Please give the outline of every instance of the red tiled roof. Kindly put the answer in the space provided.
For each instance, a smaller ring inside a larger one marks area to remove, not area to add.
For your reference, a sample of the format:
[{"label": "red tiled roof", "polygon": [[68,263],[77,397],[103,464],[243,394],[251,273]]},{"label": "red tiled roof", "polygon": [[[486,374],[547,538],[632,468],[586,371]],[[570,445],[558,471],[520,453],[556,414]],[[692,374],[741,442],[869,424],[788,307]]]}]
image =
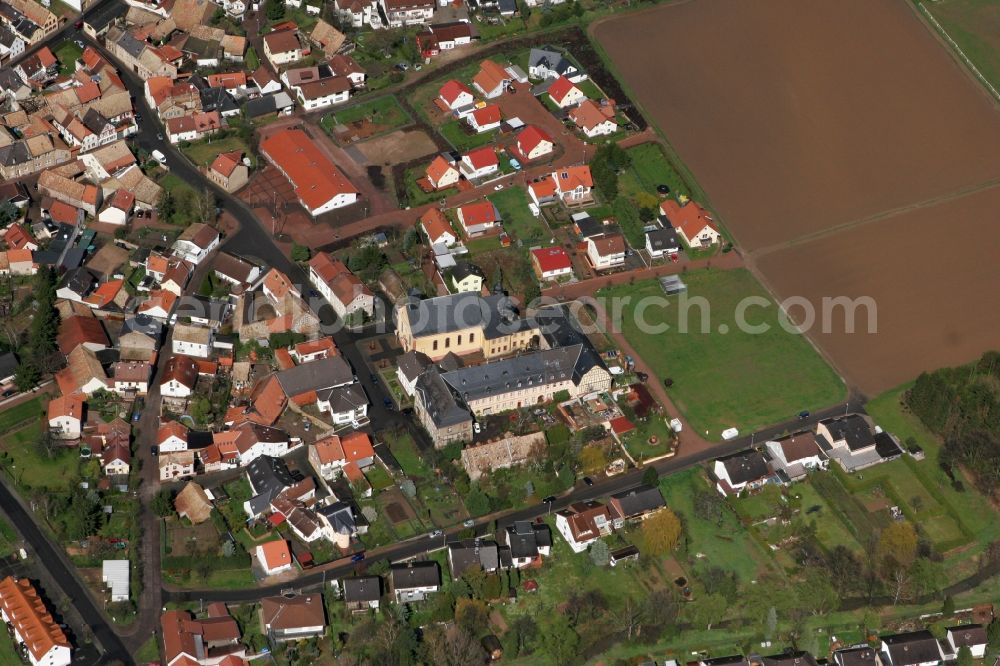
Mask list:
[{"label": "red tiled roof", "polygon": [[435,182],[439,181],[449,170],[455,170],[454,165],[439,154],[430,164],[426,170],[426,174],[429,179]]},{"label": "red tiled roof", "polygon": [[242,151],[238,150],[224,153],[220,153],[212,163],[210,169],[227,178],[232,174],[236,167],[242,164]]},{"label": "red tiled roof", "polygon": [[494,223],[500,220],[497,210],[494,204],[488,200],[484,200],[463,206],[459,209],[461,218],[466,228],[486,224]]},{"label": "red tiled roof", "polygon": [[593,186],[593,182],[590,167],[586,164],[581,166],[573,166],[565,168],[553,173],[552,175],[558,186],[559,191],[564,192],[574,189],[579,186],[589,188]]},{"label": "red tiled roof", "polygon": [[76,394],[74,395],[59,396],[53,399],[47,404],[47,413],[49,421],[62,417],[68,416],[82,421],[85,402],[83,396]]},{"label": "red tiled roof", "polygon": [[552,139],[548,134],[538,127],[534,125],[529,125],[518,135],[517,142],[518,148],[525,157],[541,143],[543,142],[553,143]]},{"label": "red tiled roof", "polygon": [[318,208],[339,194],[358,194],[357,190],[331,161],[325,157],[312,141],[301,129],[285,129],[272,135],[260,142],[260,149],[289,179],[293,185],[299,199],[311,209]]},{"label": "red tiled roof", "polygon": [[361,460],[374,457],[374,451],[372,443],[367,434],[363,432],[355,431],[341,438],[341,444],[343,448],[345,459],[350,463],[357,463]]},{"label": "red tiled roof", "polygon": [[439,93],[440,98],[447,102],[450,106],[454,104],[457,99],[463,92],[472,95],[472,91],[464,84],[459,81],[452,79],[447,82],[440,88]]},{"label": "red tiled roof", "polygon": [[491,147],[487,146],[470,151],[465,156],[466,160],[470,163],[473,168],[477,170],[493,165],[498,165],[499,161],[495,149]]},{"label": "red tiled roof", "polygon": [[88,343],[105,347],[110,345],[109,339],[100,320],[95,317],[75,315],[64,320],[60,323],[57,338],[58,347],[63,354],[68,356],[75,348],[83,344]]},{"label": "red tiled roof", "polygon": [[63,631],[54,620],[30,580],[25,578],[17,579],[9,576],[0,582],[0,607],[24,641],[35,661],[39,661],[55,647],[64,647],[69,649],[70,645]]},{"label": "red tiled roof", "polygon": [[206,79],[210,87],[223,87],[227,89],[233,89],[246,85],[247,77],[246,72],[227,72],[206,75]]},{"label": "red tiled roof", "polygon": [[683,231],[687,239],[694,239],[706,226],[717,232],[718,231],[709,212],[697,203],[693,201],[687,202],[684,206],[680,206],[675,200],[668,198],[661,203],[660,207],[662,212],[674,227]]},{"label": "red tiled roof", "polygon": [[572,268],[572,262],[567,252],[561,247],[544,247],[533,249],[531,253],[541,273],[547,273]]},{"label": "red tiled roof", "polygon": [[494,104],[490,104],[473,112],[472,115],[477,126],[484,126],[499,123],[502,119],[501,111],[499,105]]},{"label": "red tiled roof", "polygon": [[479,70],[472,80],[482,91],[491,92],[511,78],[511,77],[504,67],[491,60],[484,60],[481,64]]},{"label": "red tiled roof", "polygon": [[287,541],[282,539],[264,543],[259,547],[264,559],[264,563],[268,570],[272,570],[279,567],[291,564],[291,553]]},{"label": "red tiled roof", "polygon": [[436,208],[431,208],[421,216],[420,220],[427,235],[432,243],[438,241],[445,234],[449,234],[454,237],[454,230],[442,211]]},{"label": "red tiled roof", "polygon": [[156,439],[157,443],[161,443],[172,437],[176,437],[186,442],[188,441],[188,428],[178,421],[169,421],[162,424],[158,429]]},{"label": "red tiled roof", "polygon": [[340,437],[336,435],[332,435],[314,443],[316,454],[321,464],[328,464],[345,460],[345,454]]}]

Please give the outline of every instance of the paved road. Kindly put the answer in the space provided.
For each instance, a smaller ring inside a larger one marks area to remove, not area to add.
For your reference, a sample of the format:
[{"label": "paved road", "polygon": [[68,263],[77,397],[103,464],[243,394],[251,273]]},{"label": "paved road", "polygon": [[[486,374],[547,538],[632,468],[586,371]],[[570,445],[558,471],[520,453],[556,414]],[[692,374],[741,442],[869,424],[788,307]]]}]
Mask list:
[{"label": "paved road", "polygon": [[72,600],[75,608],[92,632],[95,639],[104,650],[102,662],[119,660],[131,664],[130,652],[108,622],[92,596],[76,576],[76,568],[68,559],[61,547],[53,543],[39,527],[29,510],[9,487],[7,478],[0,478],[0,505],[16,528],[60,587],[67,598]]},{"label": "paved road", "polygon": [[[340,564],[333,563],[313,569],[294,580],[272,585],[240,590],[164,590],[164,600],[175,602],[204,601],[244,602],[258,600],[266,596],[277,595],[288,589],[306,589],[359,572],[372,563],[380,561],[394,562],[419,557],[429,551],[443,546],[447,538],[456,536],[461,528],[452,528],[439,540],[422,536],[368,552],[364,562]],[[863,405],[853,397],[848,403],[818,412],[803,420],[796,419],[764,429],[752,435],[716,445],[711,448],[657,462],[652,465],[660,476],[669,475],[702,464],[718,457],[733,453],[791,431],[815,426],[820,420],[850,412],[863,412]],[[540,504],[513,511],[490,515],[477,520],[475,530],[482,535],[490,532],[494,521],[501,527],[520,520],[532,520],[567,507],[573,503],[602,498],[631,489],[641,484],[645,469],[634,469],[626,473],[589,486],[580,484],[551,504]]]}]

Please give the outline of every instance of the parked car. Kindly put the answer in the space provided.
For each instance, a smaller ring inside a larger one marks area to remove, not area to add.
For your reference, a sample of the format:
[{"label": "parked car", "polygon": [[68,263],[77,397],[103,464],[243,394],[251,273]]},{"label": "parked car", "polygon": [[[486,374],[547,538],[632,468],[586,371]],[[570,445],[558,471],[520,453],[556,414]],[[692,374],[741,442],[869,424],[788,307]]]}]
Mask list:
[{"label": "parked car", "polygon": [[481,426],[479,422],[475,422],[474,425],[474,433],[476,434],[480,434],[482,430]]},{"label": "parked car", "polygon": [[157,446],[152,446],[151,449],[151,455],[154,457],[158,456],[159,451]]},{"label": "parked car", "polygon": [[468,519],[463,522],[463,527],[468,528],[473,528],[475,525],[475,521],[472,519]]},{"label": "parked car", "polygon": [[442,530],[433,530],[433,531],[429,533],[428,537],[433,539],[434,538],[438,538],[442,537],[444,533],[443,532]]},{"label": "parked car", "polygon": [[555,496],[551,495],[544,498],[543,498],[542,502],[546,504],[550,504],[555,502],[557,498]]},{"label": "parked car", "polygon": [[797,414],[798,419],[802,420],[806,419],[810,416],[810,412],[806,410],[801,411]]},{"label": "parked car", "polygon": [[359,562],[365,559],[365,555],[362,551],[361,553],[357,553],[353,555],[352,554],[351,561],[354,562]]},{"label": "parked car", "polygon": [[588,486],[593,486],[594,482],[592,478],[588,476],[584,477],[583,478],[583,482]]}]

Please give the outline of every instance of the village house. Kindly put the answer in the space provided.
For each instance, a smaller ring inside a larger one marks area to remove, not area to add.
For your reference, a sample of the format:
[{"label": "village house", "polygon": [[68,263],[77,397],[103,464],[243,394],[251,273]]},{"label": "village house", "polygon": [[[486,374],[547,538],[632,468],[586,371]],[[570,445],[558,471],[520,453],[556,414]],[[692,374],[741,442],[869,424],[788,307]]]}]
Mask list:
[{"label": "village house", "polygon": [[374,316],[375,298],[373,292],[341,262],[333,258],[329,253],[319,252],[309,261],[309,274],[310,282],[317,290],[332,306],[338,317],[343,320],[359,312],[366,317]]},{"label": "village house", "polygon": [[285,539],[266,542],[256,547],[255,551],[256,561],[266,576],[272,576],[292,570],[293,565],[291,552]]},{"label": "village house", "polygon": [[562,53],[550,47],[537,47],[530,49],[528,61],[528,76],[533,79],[556,79],[562,76],[568,78],[571,82],[578,83],[587,78],[587,74],[580,70],[568,59]]},{"label": "village house", "polygon": [[160,481],[171,481],[186,478],[194,475],[195,471],[195,452],[190,450],[185,451],[171,452],[157,456],[157,460]]},{"label": "village house", "polygon": [[609,498],[608,505],[612,519],[617,527],[626,521],[643,520],[665,508],[666,504],[659,489],[655,486],[643,485],[634,489],[613,495]]},{"label": "village house", "polygon": [[623,235],[618,233],[608,233],[588,238],[586,242],[586,251],[587,257],[593,268],[598,271],[614,269],[623,266],[625,262],[626,243]]},{"label": "village house", "polygon": [[442,155],[438,155],[431,162],[425,172],[425,176],[432,187],[437,190],[445,189],[453,186],[457,184],[460,178],[460,172],[455,166],[454,162]]},{"label": "village house", "polygon": [[457,112],[462,109],[472,106],[475,100],[473,92],[463,83],[455,79],[451,79],[444,84],[439,90],[439,95],[438,99],[441,104],[447,111]]},{"label": "village house", "polygon": [[645,232],[645,247],[650,256],[655,259],[676,254],[680,252],[681,246],[677,232],[668,224],[665,226],[652,229]]},{"label": "village house", "polygon": [[430,208],[420,217],[420,222],[423,233],[428,240],[428,244],[432,246],[436,245],[451,246],[456,244],[458,239],[450,222],[441,210],[436,208]]},{"label": "village house", "polygon": [[539,248],[535,248],[530,251],[532,265],[537,276],[544,280],[556,280],[562,277],[573,275],[573,268],[571,259],[568,253],[560,246],[546,246]]},{"label": "village house", "polygon": [[688,201],[682,206],[672,199],[668,198],[660,204],[661,211],[683,240],[691,248],[703,248],[719,243],[722,236],[708,211],[694,201]]},{"label": "village house", "polygon": [[208,327],[177,323],[173,328],[172,347],[172,353],[199,358],[209,358],[212,350],[212,329]]},{"label": "village house", "polygon": [[228,192],[233,193],[246,185],[249,179],[249,169],[243,161],[243,152],[238,150],[219,154],[205,172],[208,178]]},{"label": "village house", "polygon": [[417,34],[416,38],[419,49],[423,58],[431,58],[443,51],[451,50],[457,47],[470,44],[474,36],[471,24],[465,21],[448,23],[441,23],[428,26],[425,31]]},{"label": "village house", "polygon": [[574,84],[569,79],[564,76],[559,76],[548,88],[547,93],[549,97],[555,105],[561,109],[569,108],[577,105],[587,99],[586,95]]},{"label": "village house", "polygon": [[149,362],[133,360],[134,361],[119,361],[113,364],[110,382],[112,390],[122,396],[131,397],[146,395],[148,391],[148,383],[152,373],[152,366]]},{"label": "village house", "polygon": [[288,597],[284,596],[266,597],[260,601],[260,619],[266,635],[279,642],[296,641],[324,635],[326,623],[323,599],[321,593]]},{"label": "village house", "polygon": [[220,235],[215,229],[205,223],[194,223],[186,228],[178,237],[172,247],[174,255],[192,264],[197,265],[209,255],[220,243]]},{"label": "village house", "polygon": [[165,452],[184,451],[188,449],[188,427],[177,421],[169,421],[161,424],[157,432],[156,437],[157,444],[160,452]]},{"label": "village house", "polygon": [[552,138],[543,130],[537,126],[533,125],[528,125],[518,134],[516,145],[517,150],[524,159],[529,161],[539,159],[546,156],[551,155],[554,149],[554,144]]},{"label": "village house", "polygon": [[214,275],[224,281],[234,286],[255,283],[261,275],[260,267],[242,258],[227,252],[219,252],[212,265]]},{"label": "village house", "polygon": [[881,662],[886,666],[937,666],[944,662],[944,655],[939,642],[927,629],[898,634],[881,636],[880,648]]},{"label": "village house", "polygon": [[186,356],[173,356],[168,360],[160,381],[160,393],[165,397],[171,398],[186,399],[190,397],[196,385],[198,376],[198,368],[194,359]]},{"label": "village house", "polygon": [[962,626],[949,627],[946,632],[946,639],[949,652],[945,658],[957,658],[959,652],[962,647],[967,647],[974,659],[984,659],[989,643],[985,627],[980,624],[967,624]]},{"label": "village house", "polygon": [[450,277],[451,287],[454,292],[465,292],[480,293],[482,289],[485,279],[485,275],[481,269],[477,266],[468,262],[462,261],[457,263],[450,271]]},{"label": "village house", "polygon": [[874,429],[865,416],[858,414],[851,414],[841,417],[821,420],[816,427],[816,441],[825,456],[838,462],[845,471],[854,472],[898,457],[903,454],[902,448],[892,435],[879,429]]},{"label": "village house", "polygon": [[826,469],[828,460],[817,443],[815,434],[811,431],[803,431],[764,443],[770,459],[770,467],[785,482],[801,480],[810,471]]},{"label": "village house", "polygon": [[280,69],[282,65],[287,65],[301,60],[305,53],[296,29],[292,28],[287,28],[266,33],[263,38],[263,48],[265,57],[275,70]]},{"label": "village house", "polygon": [[556,513],[556,527],[574,553],[584,552],[593,542],[611,533],[612,523],[611,515],[607,506],[595,501],[573,503],[568,509],[561,510]]},{"label": "village house", "polygon": [[93,351],[98,351],[110,347],[110,342],[101,320],[93,316],[85,315],[73,315],[61,320],[56,338],[57,346],[62,354],[68,356],[77,346],[82,346]]},{"label": "village house", "polygon": [[464,205],[457,209],[457,217],[467,236],[473,238],[481,235],[492,229],[501,222],[499,210],[492,202],[487,199],[482,201]]},{"label": "village house", "polygon": [[72,661],[71,646],[62,628],[53,618],[47,609],[45,603],[29,579],[9,576],[0,581],[0,617],[5,623],[18,653],[23,652],[31,666],[69,666]]},{"label": "village house", "polygon": [[349,577],[341,579],[342,587],[342,596],[348,610],[354,613],[367,611],[379,608],[382,592],[381,579],[377,576],[364,576],[360,577]]},{"label": "village house", "polygon": [[434,16],[435,0],[378,0],[378,6],[381,14],[384,18],[388,28],[399,28],[425,24]]},{"label": "village house", "polygon": [[440,570],[436,562],[411,562],[391,565],[389,574],[390,588],[393,593],[396,603],[410,603],[425,600],[429,594],[433,594],[439,590],[441,582]]},{"label": "village house", "polygon": [[535,566],[541,563],[543,557],[548,557],[552,545],[551,532],[546,524],[527,521],[517,521],[507,526],[504,531],[504,540],[510,552],[512,566],[519,568]]},{"label": "village house", "polygon": [[457,541],[447,542],[447,553],[449,568],[455,581],[459,580],[466,571],[478,568],[487,574],[496,572],[501,567],[500,550],[496,542],[478,539],[465,539]]},{"label": "village house", "polygon": [[588,99],[569,111],[568,118],[589,138],[614,134],[618,129],[615,104],[612,100],[604,99],[599,102]]},{"label": "village house", "polygon": [[481,148],[474,149],[462,156],[459,168],[462,174],[469,180],[474,180],[484,178],[499,171],[499,159],[495,149],[489,145]]},{"label": "village house", "polygon": [[67,367],[56,374],[56,381],[63,395],[70,395],[81,393],[88,396],[99,390],[107,390],[109,386],[106,374],[100,362],[93,351],[81,346],[73,350],[67,357]]},{"label": "village house", "polygon": [[212,502],[204,488],[193,481],[189,481],[174,499],[174,506],[179,518],[186,519],[196,526],[210,519],[213,507]]},{"label": "village house", "polygon": [[83,396],[76,395],[54,397],[47,405],[47,409],[49,432],[53,438],[63,440],[74,440],[80,438],[84,419],[85,402]]},{"label": "village house", "polygon": [[483,133],[497,129],[501,126],[502,116],[499,105],[495,104],[489,104],[477,109],[465,116],[466,122],[478,133]]},{"label": "village house", "polygon": [[347,463],[340,437],[336,435],[331,435],[319,440],[309,446],[308,459],[314,470],[320,478],[329,481],[339,477],[343,466]]},{"label": "village house", "polygon": [[[107,202],[105,207],[98,213],[98,221],[103,223],[110,224],[117,226],[123,226],[127,223],[135,205],[135,195],[130,191],[124,188],[119,188]],[[82,209],[77,213],[82,219]]]},{"label": "village house", "polygon": [[747,450],[716,460],[713,465],[712,472],[716,482],[716,488],[723,496],[736,495],[744,491],[750,491],[760,488],[771,480],[772,474],[768,467],[763,454],[755,450]]},{"label": "village house", "polygon": [[223,127],[223,122],[218,110],[209,112],[196,112],[191,114],[168,119],[164,123],[169,142],[174,144],[184,141],[196,141],[216,133]]},{"label": "village house", "polygon": [[479,70],[473,77],[473,85],[485,98],[490,99],[497,97],[504,93],[506,89],[517,77],[507,68],[491,60],[483,60]]},{"label": "village house", "polygon": [[211,602],[208,606],[208,617],[197,619],[188,611],[182,610],[165,611],[161,616],[161,635],[163,639],[163,653],[165,666],[179,666],[183,664],[198,664],[202,666],[222,666],[229,663],[231,659],[241,662],[246,654],[246,649],[240,642],[241,636],[238,624],[229,614],[225,604]]},{"label": "village house", "polygon": [[418,421],[428,433],[436,448],[442,449],[452,442],[465,442],[472,441],[473,429],[473,419],[469,410],[460,405],[448,385],[443,379],[436,366],[429,366],[417,379],[414,385],[414,411]]},{"label": "village house", "polygon": [[327,63],[336,77],[345,78],[350,82],[352,87],[356,89],[365,87],[367,78],[367,71],[362,67],[349,55],[338,53],[331,57]]},{"label": "village house", "polygon": [[416,382],[419,377],[427,368],[432,362],[426,355],[420,352],[411,350],[403,354],[396,359],[397,370],[396,375],[401,387],[407,396],[413,397]]}]

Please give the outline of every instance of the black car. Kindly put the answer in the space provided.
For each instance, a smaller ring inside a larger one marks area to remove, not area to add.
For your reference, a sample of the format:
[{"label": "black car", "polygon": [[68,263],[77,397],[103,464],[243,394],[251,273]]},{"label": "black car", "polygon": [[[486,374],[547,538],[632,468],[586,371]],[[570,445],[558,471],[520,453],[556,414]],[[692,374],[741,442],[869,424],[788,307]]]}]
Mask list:
[{"label": "black car", "polygon": [[670,187],[665,184],[659,184],[656,188],[658,193],[665,195],[670,193]]},{"label": "black car", "polygon": [[555,502],[556,501],[556,497],[551,495],[544,498],[543,498],[542,502],[546,504],[550,504]]},{"label": "black car", "polygon": [[14,389],[9,389],[5,391],[4,391],[2,395],[5,398],[10,397],[16,394],[16,390]]},{"label": "black car", "polygon": [[593,486],[594,482],[592,478],[588,476],[583,478],[583,482],[588,486]]},{"label": "black car", "polygon": [[806,410],[804,410],[797,414],[798,419],[802,420],[806,419],[810,416],[810,412]]}]

